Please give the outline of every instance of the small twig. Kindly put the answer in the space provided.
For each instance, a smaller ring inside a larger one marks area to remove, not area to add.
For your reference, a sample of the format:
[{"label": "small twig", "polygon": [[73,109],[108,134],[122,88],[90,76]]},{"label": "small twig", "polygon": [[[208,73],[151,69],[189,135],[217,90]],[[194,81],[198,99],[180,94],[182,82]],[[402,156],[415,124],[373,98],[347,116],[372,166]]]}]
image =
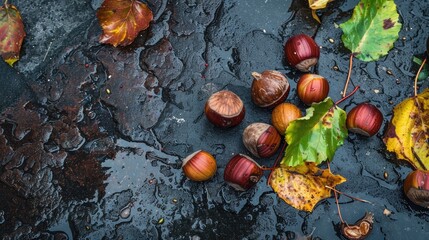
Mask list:
[{"label": "small twig", "polygon": [[[342,217],[341,210],[339,205],[338,196],[336,191],[334,191],[334,194],[337,207],[338,213],[341,223],[345,223]],[[331,172],[330,164],[328,160],[327,163],[327,164],[329,172]]]},{"label": "small twig", "polygon": [[272,170],[274,170],[280,160],[281,157],[284,152],[285,149],[287,144],[288,143],[284,142],[282,148],[277,156],[276,160],[275,161],[275,162],[271,168],[271,172],[270,172],[267,182],[267,184],[268,186],[271,178],[272,172]]},{"label": "small twig", "polygon": [[347,92],[348,85],[351,77],[352,69],[353,58],[353,54],[350,54],[349,65],[348,74],[347,78],[343,92],[342,96],[345,97]]},{"label": "small twig", "polygon": [[338,196],[336,191],[334,191],[335,199],[337,207],[338,213],[341,223],[345,223],[342,217],[341,210],[339,205]]},{"label": "small twig", "polygon": [[360,202],[372,204],[371,202],[363,199],[357,198],[342,192],[334,188],[329,186],[324,186],[327,188],[334,191],[335,192],[341,194],[350,198],[357,201],[361,201]]},{"label": "small twig", "polygon": [[424,58],[423,62],[422,62],[420,67],[416,75],[414,82],[414,96],[417,96],[417,84],[418,78],[426,62],[427,58]]},{"label": "small twig", "polygon": [[345,96],[336,102],[335,105],[338,105],[339,104],[353,95],[360,87],[361,86],[356,86],[352,92],[346,96]]},{"label": "small twig", "polygon": [[51,41],[46,52],[44,56],[43,61],[45,61],[48,54],[50,50],[52,43]]},{"label": "small twig", "polygon": [[5,0],[4,3],[5,8],[7,8],[8,0]]}]

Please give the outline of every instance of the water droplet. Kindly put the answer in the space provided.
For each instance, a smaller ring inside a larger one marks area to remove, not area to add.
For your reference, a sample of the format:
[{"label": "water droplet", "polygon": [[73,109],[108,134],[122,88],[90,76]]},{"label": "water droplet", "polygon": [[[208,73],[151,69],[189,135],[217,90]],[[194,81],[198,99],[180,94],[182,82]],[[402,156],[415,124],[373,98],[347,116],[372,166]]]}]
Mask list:
[{"label": "water droplet", "polygon": [[0,211],[0,224],[3,224],[5,221],[4,215],[4,211]]},{"label": "water droplet", "polygon": [[131,213],[131,207],[127,207],[121,210],[121,215],[120,213],[121,218],[125,219],[130,217]]},{"label": "water droplet", "polygon": [[96,117],[96,113],[92,111],[90,111],[88,112],[88,116],[90,119],[94,119]]}]

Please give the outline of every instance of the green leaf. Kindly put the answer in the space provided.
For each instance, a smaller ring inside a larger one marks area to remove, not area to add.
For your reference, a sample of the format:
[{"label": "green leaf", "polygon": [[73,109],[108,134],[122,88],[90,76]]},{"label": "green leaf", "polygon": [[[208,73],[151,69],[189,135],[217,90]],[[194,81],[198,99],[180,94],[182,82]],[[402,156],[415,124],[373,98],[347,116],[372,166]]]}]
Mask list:
[{"label": "green leaf", "polygon": [[304,164],[306,162],[314,162],[318,164],[326,160],[332,161],[336,149],[343,144],[345,138],[347,137],[348,133],[346,126],[346,112],[340,108],[334,105],[332,99],[328,97],[322,102],[313,105],[305,111],[307,115],[292,122],[291,122],[286,131],[285,139],[288,144],[288,146],[285,151],[285,155],[281,161],[281,165],[292,166],[296,166]]},{"label": "green leaf", "polygon": [[393,43],[398,39],[398,34],[402,25],[398,20],[399,16],[396,9],[396,5],[393,0],[361,0],[354,9],[352,17],[346,22],[340,25],[343,31],[342,40],[344,44],[354,55],[354,56],[363,61],[374,61],[387,54],[389,50],[393,47]]},{"label": "green leaf", "polygon": [[[424,80],[424,79],[428,78],[429,74],[429,68],[427,64],[425,64],[425,65],[420,73],[418,77],[418,81]],[[413,62],[417,64],[420,68],[420,64],[421,65],[423,61],[420,59],[414,56],[413,58]]]},{"label": "green leaf", "polygon": [[5,5],[0,7],[0,54],[7,63],[12,66],[19,58],[19,54],[22,43],[24,38],[26,34],[24,30],[24,27],[21,16],[18,10],[15,6],[10,4]]}]

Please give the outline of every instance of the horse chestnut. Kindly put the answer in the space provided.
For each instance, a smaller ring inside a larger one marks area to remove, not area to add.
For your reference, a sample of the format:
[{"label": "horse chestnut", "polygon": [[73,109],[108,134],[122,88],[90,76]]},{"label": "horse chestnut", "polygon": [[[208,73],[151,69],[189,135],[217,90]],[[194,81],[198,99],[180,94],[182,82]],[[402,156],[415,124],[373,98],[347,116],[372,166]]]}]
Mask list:
[{"label": "horse chestnut", "polygon": [[277,71],[271,70],[266,70],[261,73],[253,72],[252,75],[254,78],[251,88],[251,94],[252,100],[257,106],[271,108],[277,105],[282,102],[286,99],[288,95],[290,90],[290,86],[288,81],[286,77],[281,73]]},{"label": "horse chestnut", "polygon": [[383,120],[383,116],[379,109],[373,105],[369,103],[361,103],[352,109],[347,115],[346,124],[349,131],[353,132],[369,137],[375,135],[379,130],[382,124]]},{"label": "horse chestnut", "polygon": [[318,61],[320,55],[320,51],[319,47],[316,43],[310,36],[303,34],[299,34],[288,39],[284,47],[284,51],[286,58],[290,65],[294,67],[303,72],[308,72],[312,66],[314,66]]},{"label": "horse chestnut", "polygon": [[239,96],[232,92],[228,90],[222,90],[211,95],[207,101],[205,105],[205,112],[207,119],[215,125],[224,128],[233,127],[239,124],[243,119],[245,115],[245,108],[243,103]]}]

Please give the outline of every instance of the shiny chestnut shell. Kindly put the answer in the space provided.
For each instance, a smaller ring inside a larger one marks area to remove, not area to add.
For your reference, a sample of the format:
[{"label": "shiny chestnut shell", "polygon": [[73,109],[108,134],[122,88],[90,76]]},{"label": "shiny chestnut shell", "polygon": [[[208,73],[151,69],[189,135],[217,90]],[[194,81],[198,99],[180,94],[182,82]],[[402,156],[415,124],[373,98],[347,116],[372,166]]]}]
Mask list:
[{"label": "shiny chestnut shell", "polygon": [[383,116],[379,109],[373,105],[369,103],[361,103],[354,107],[347,115],[346,124],[349,131],[353,132],[369,137],[375,135],[379,130],[382,124],[383,120]]},{"label": "shiny chestnut shell", "polygon": [[227,90],[222,90],[215,93],[210,96],[205,105],[205,113],[208,120],[216,126],[224,128],[233,127],[241,123],[245,115],[245,108],[243,103],[239,96],[231,91]]},{"label": "shiny chestnut shell", "polygon": [[252,159],[248,155],[238,154],[233,156],[228,163],[225,168],[224,175],[224,180],[231,186],[237,190],[242,191],[248,190],[252,187],[259,181],[263,174],[261,166]]},{"label": "shiny chestnut shell", "polygon": [[320,51],[319,47],[314,40],[310,36],[303,34],[299,34],[287,39],[289,40],[285,43],[284,50],[285,56],[289,64],[294,67],[303,72],[308,72],[311,67],[317,64],[320,55]]},{"label": "shiny chestnut shell", "polygon": [[280,135],[274,127],[268,124],[264,123],[253,123],[247,126],[243,132],[243,142],[246,148],[255,156],[259,158],[266,158],[271,156],[275,154],[278,149],[280,145],[281,139]]},{"label": "shiny chestnut shell", "polygon": [[290,123],[291,122],[303,116],[300,109],[296,106],[290,103],[282,103],[274,108],[272,112],[271,120],[272,124],[277,130],[281,135],[285,135],[286,130]]},{"label": "shiny chestnut shell", "polygon": [[301,101],[308,105],[322,101],[328,96],[329,92],[329,84],[325,77],[315,74],[308,73],[302,75],[299,80],[297,84],[297,94]]},{"label": "shiny chestnut shell", "polygon": [[199,150],[191,154],[184,159],[182,163],[182,169],[186,177],[187,177],[191,180],[196,181],[204,181],[208,180],[214,176],[217,170],[217,166],[215,158],[209,153],[203,150]]},{"label": "shiny chestnut shell", "polygon": [[252,100],[257,106],[262,107],[271,108],[277,105],[282,102],[284,102],[288,95],[290,90],[290,86],[288,81],[286,77],[280,72],[273,70],[267,70],[260,73],[254,72],[252,73],[253,79],[251,89],[251,94]]},{"label": "shiny chestnut shell", "polygon": [[429,171],[416,170],[407,175],[405,180],[403,189],[405,194],[413,203],[417,205],[425,208],[429,208]]}]

